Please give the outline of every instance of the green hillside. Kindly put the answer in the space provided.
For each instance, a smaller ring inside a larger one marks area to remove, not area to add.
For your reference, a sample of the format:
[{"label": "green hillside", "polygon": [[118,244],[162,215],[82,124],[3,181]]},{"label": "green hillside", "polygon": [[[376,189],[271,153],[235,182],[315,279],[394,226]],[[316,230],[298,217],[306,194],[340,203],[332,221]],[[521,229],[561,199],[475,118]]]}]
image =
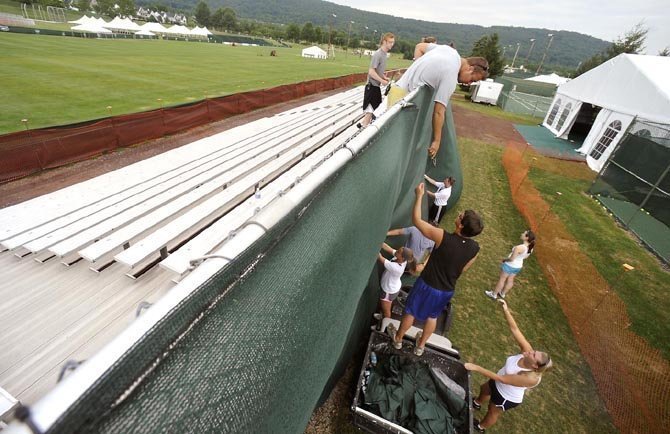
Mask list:
[{"label": "green hillside", "polygon": [[[349,21],[357,22],[352,27],[352,33],[360,35],[365,39],[372,37],[372,29],[395,32],[400,39],[416,43],[423,36],[429,35],[436,36],[441,43],[453,42],[462,54],[468,54],[474,42],[483,35],[498,32],[501,46],[522,43],[518,58],[525,60],[529,47],[529,39],[534,38],[538,40],[528,63],[538,63],[542,55],[547,39],[547,33],[554,33],[554,41],[544,64],[575,68],[581,62],[608,47],[608,42],[586,35],[574,32],[545,29],[502,26],[486,27],[475,25],[430,22],[403,18],[360,10],[320,0],[206,0],[212,11],[222,7],[230,7],[236,11],[238,17],[272,23],[295,23],[301,25],[307,22],[326,28],[329,24],[333,13],[338,16],[333,22],[334,27],[342,31],[347,30]],[[158,0],[161,3],[180,10],[192,11],[199,0]],[[155,4],[157,0],[137,0],[137,4]],[[364,26],[368,26],[369,30],[365,31]],[[477,22],[474,15],[473,22]]]}]

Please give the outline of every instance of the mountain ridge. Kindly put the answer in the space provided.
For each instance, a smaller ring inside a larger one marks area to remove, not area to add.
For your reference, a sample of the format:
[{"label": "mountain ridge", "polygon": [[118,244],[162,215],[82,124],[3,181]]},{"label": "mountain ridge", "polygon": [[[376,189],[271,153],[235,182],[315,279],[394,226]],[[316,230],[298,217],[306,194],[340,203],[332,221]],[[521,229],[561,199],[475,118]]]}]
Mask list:
[{"label": "mountain ridge", "polygon": [[[347,31],[349,22],[353,20],[352,33],[362,35],[364,39],[374,39],[374,30],[378,30],[377,35],[387,31],[395,33],[398,38],[413,43],[418,42],[422,36],[436,36],[441,44],[452,42],[463,55],[468,55],[475,41],[484,35],[498,33],[501,48],[510,45],[507,49],[506,58],[511,60],[517,43],[521,44],[515,65],[519,66],[525,61],[529,51],[531,38],[537,39],[528,63],[539,63],[548,41],[547,33],[554,33],[554,39],[545,60],[545,65],[554,65],[569,68],[575,68],[583,61],[607,48],[610,43],[591,36],[571,31],[563,31],[541,28],[531,28],[511,26],[491,26],[487,27],[474,24],[442,23],[406,18],[366,11],[321,0],[205,0],[212,12],[221,7],[231,7],[239,18],[279,24],[297,24],[301,26],[308,22],[325,28],[331,25],[341,31]],[[199,0],[163,0],[162,3],[177,9],[193,11]],[[137,4],[148,3],[155,3],[155,0],[138,0]],[[333,12],[338,18],[332,18]]]}]

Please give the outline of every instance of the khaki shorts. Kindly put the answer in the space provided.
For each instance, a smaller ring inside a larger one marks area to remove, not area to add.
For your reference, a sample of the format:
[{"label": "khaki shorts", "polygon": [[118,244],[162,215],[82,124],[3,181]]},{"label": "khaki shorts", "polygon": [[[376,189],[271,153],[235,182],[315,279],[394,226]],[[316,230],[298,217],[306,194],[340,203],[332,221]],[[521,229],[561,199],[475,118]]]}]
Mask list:
[{"label": "khaki shorts", "polygon": [[391,88],[387,97],[387,107],[390,108],[403,98],[409,93],[401,88],[395,85],[394,84]]}]

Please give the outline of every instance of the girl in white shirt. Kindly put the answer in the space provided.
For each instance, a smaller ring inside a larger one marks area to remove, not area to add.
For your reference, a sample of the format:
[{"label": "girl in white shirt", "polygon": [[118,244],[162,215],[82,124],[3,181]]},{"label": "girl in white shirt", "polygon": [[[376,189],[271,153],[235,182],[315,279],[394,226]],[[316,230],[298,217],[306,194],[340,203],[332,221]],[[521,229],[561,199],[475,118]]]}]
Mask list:
[{"label": "girl in white shirt", "polygon": [[401,278],[407,266],[409,272],[413,272],[416,268],[416,263],[412,249],[404,247],[395,250],[385,243],[383,243],[381,248],[385,251],[393,255],[395,261],[387,260],[382,254],[378,254],[378,259],[385,269],[382,275],[381,280],[382,295],[380,299],[380,305],[384,318],[391,318],[391,309],[393,300],[397,297],[402,285]]},{"label": "girl in white shirt", "polygon": [[465,363],[464,368],[470,371],[478,372],[490,380],[481,385],[480,392],[476,398],[472,398],[473,409],[480,409],[483,403],[490,399],[486,415],[482,421],[474,420],[474,429],[481,432],[495,424],[499,416],[504,412],[518,406],[522,402],[525,390],[536,386],[540,383],[543,373],[553,365],[551,359],[547,353],[534,350],[519,329],[505,301],[497,300],[501,303],[504,315],[512,334],[523,353],[508,357],[504,366],[497,373],[493,372],[473,363]]},{"label": "girl in white shirt", "polygon": [[452,187],[456,180],[452,177],[445,178],[443,182],[437,181],[424,174],[424,178],[430,183],[437,188],[436,192],[434,193],[426,189],[426,194],[434,200],[429,210],[429,221],[436,225],[440,223],[444,215],[445,208],[451,195]]},{"label": "girl in white shirt", "polygon": [[526,230],[521,235],[522,244],[513,247],[511,252],[506,259],[502,259],[501,270],[499,279],[493,291],[485,291],[486,295],[494,300],[499,297],[504,299],[513,286],[515,277],[521,270],[523,266],[523,261],[529,257],[533,250],[535,245],[535,234],[530,230]]}]

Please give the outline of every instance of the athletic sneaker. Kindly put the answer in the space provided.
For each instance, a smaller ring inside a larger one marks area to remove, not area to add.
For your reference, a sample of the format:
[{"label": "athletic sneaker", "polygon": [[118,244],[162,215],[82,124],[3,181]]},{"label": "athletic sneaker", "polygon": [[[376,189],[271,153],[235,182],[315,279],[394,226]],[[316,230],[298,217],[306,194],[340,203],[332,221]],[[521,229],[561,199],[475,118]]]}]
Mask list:
[{"label": "athletic sneaker", "polygon": [[386,330],[387,334],[392,338],[392,344],[394,348],[398,350],[402,349],[402,342],[397,342],[396,343],[395,338],[397,331],[393,323],[391,323],[387,326]]},{"label": "athletic sneaker", "polygon": [[418,344],[421,339],[422,335],[422,331],[420,331],[416,334],[415,339],[415,345],[414,354],[417,356],[421,356],[424,352],[424,347],[419,347]]},{"label": "athletic sneaker", "polygon": [[382,318],[382,314],[377,312],[373,314],[373,318],[376,320],[381,320]]},{"label": "athletic sneaker", "polygon": [[476,401],[476,398],[472,398],[472,405],[474,409],[479,410],[481,409],[481,404]]},{"label": "athletic sneaker", "polygon": [[473,427],[475,431],[480,432],[485,432],[485,428],[483,428],[479,425],[480,421],[476,419],[473,419]]},{"label": "athletic sneaker", "polygon": [[498,294],[498,297],[502,299],[505,299],[506,295],[505,294],[501,292],[502,293]]},{"label": "athletic sneaker", "polygon": [[487,296],[492,299],[495,300],[496,300],[496,295],[492,292],[494,291],[485,291],[486,296]]}]

